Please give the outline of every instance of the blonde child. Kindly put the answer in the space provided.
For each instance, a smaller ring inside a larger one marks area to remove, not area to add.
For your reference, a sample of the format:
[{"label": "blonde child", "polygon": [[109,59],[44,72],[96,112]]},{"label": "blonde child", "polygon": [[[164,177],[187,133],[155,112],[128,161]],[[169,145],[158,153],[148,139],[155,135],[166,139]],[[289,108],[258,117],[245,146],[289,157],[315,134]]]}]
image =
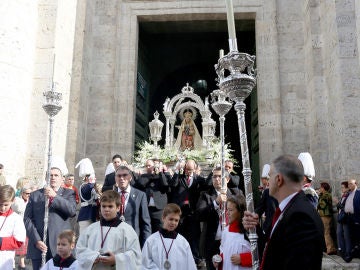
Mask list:
[{"label": "blonde child", "polygon": [[0,186],[0,269],[13,269],[15,250],[19,248],[25,241],[26,237],[26,232],[22,217],[16,213],[10,208],[13,203],[15,198],[15,192],[13,188],[9,185]]},{"label": "blonde child", "polygon": [[229,225],[225,227],[222,233],[220,249],[220,256],[223,258],[221,263],[213,262],[215,268],[220,266],[224,270],[228,270],[251,269],[252,264],[251,253],[251,249],[250,242],[246,238],[244,233],[245,231],[242,224],[242,219],[246,208],[246,204],[245,197],[241,194],[236,195],[228,197],[227,202],[227,211],[228,221]]},{"label": "blonde child", "polygon": [[75,239],[76,241],[75,233],[71,230],[65,230],[58,235],[57,242],[57,253],[54,258],[50,259],[40,270],[74,270],[78,269],[78,262],[72,254],[72,252],[75,246]]},{"label": "blonde child", "polygon": [[78,270],[135,270],[140,269],[141,263],[141,253],[139,240],[137,235],[133,228],[125,222],[121,221],[118,215],[121,205],[120,195],[116,191],[108,190],[103,193],[100,199],[100,205],[101,217],[100,221],[90,224],[80,235],[76,247],[76,251],[78,262]]},{"label": "blonde child", "polygon": [[197,269],[194,261],[189,243],[182,235],[177,233],[175,230],[178,226],[181,214],[181,208],[176,204],[170,203],[163,210],[162,218],[163,226],[159,231],[152,234],[146,241],[142,250],[142,269],[160,269],[183,270],[181,269],[193,270]]}]

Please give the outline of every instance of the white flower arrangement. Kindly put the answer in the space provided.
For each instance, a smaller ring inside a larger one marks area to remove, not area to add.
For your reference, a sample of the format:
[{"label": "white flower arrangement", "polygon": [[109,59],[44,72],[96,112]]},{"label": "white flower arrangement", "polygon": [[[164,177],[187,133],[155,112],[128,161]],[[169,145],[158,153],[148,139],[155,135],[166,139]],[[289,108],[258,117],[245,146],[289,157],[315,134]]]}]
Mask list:
[{"label": "white flower arrangement", "polygon": [[[214,140],[209,146],[209,147],[198,150],[189,150],[181,151],[172,147],[166,148],[159,146],[156,147],[152,144],[146,141],[141,142],[137,144],[137,150],[134,155],[134,162],[141,166],[145,164],[146,160],[153,158],[158,158],[164,163],[174,162],[178,161],[182,157],[188,159],[193,159],[199,162],[207,162],[210,166],[221,162],[221,144],[220,140]],[[233,160],[235,164],[236,162],[233,157],[232,153],[234,150],[230,149],[230,143],[224,145],[224,154],[225,160]]]}]

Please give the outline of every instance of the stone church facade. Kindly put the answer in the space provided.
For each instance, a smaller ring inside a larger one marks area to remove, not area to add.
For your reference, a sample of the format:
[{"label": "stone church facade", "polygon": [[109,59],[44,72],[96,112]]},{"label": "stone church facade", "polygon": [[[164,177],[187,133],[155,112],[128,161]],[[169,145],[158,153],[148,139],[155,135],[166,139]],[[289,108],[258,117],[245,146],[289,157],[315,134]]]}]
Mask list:
[{"label": "stone church facade", "polygon": [[[139,21],[176,21],[227,20],[224,0],[33,0],[7,0],[0,3],[0,83],[1,87],[0,98],[1,118],[0,163],[4,163],[7,177],[14,186],[18,177],[25,175],[42,179],[47,166],[48,118],[41,106],[43,92],[49,90],[52,75],[56,84],[56,90],[63,93],[62,110],[55,118],[53,146],[53,155],[64,156],[71,172],[81,158],[88,157],[93,161],[98,178],[102,180],[105,167],[114,153],[121,153],[127,160],[132,157],[134,142]],[[359,144],[360,125],[359,121],[360,85],[360,0],[233,0],[236,20],[254,20],[256,45],[259,159],[260,166],[282,153],[298,154],[307,150],[312,154],[316,168],[317,180],[331,180],[334,185],[340,181],[360,177]]]}]

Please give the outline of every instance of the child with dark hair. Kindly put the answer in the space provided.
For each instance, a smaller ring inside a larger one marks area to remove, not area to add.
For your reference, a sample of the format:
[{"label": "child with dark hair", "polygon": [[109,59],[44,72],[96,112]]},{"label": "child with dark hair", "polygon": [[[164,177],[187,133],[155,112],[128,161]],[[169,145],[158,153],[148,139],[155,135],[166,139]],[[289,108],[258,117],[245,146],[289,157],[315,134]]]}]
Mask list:
[{"label": "child with dark hair", "polygon": [[76,237],[74,232],[71,230],[65,230],[58,235],[57,242],[57,253],[54,258],[50,259],[40,270],[78,270],[78,263],[75,258],[72,254],[72,252],[75,246]]},{"label": "child with dark hair", "polygon": [[171,203],[164,207],[162,217],[163,225],[159,231],[152,234],[146,241],[142,250],[142,269],[165,269],[180,270],[184,269],[191,270],[197,269],[194,261],[189,243],[183,236],[175,231],[179,222],[181,214],[181,208],[176,204]]},{"label": "child with dark hair", "polygon": [[78,270],[107,270],[124,270],[122,269],[135,270],[140,269],[141,265],[141,251],[138,236],[132,227],[125,222],[121,221],[118,215],[121,205],[120,194],[112,190],[108,190],[102,193],[100,200],[101,220],[90,225],[81,233],[76,246],[76,251],[78,262]]},{"label": "child with dark hair", "polygon": [[13,188],[9,185],[0,186],[0,269],[13,269],[15,250],[19,248],[25,242],[26,236],[26,232],[24,224],[21,216],[14,212],[11,208],[15,198],[15,192]]},{"label": "child with dark hair", "polygon": [[244,234],[245,230],[242,224],[242,219],[246,208],[246,204],[245,197],[241,194],[228,197],[227,202],[227,211],[228,221],[229,225],[225,227],[222,233],[220,249],[221,262],[216,262],[215,259],[213,263],[215,268],[220,267],[225,270],[250,269],[252,265],[251,252],[251,247],[249,242]]}]

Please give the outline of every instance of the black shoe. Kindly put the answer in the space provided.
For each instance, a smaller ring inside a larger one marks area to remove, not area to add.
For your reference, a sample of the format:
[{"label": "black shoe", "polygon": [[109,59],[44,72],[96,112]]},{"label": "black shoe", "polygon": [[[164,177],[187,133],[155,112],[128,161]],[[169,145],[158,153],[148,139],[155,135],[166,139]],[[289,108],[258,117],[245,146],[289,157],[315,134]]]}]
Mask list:
[{"label": "black shoe", "polygon": [[344,259],[344,261],[348,263],[352,261],[352,257],[350,256],[346,256],[342,259]]},{"label": "black shoe", "polygon": [[21,267],[19,264],[18,269],[19,270],[27,270],[26,267]]}]

